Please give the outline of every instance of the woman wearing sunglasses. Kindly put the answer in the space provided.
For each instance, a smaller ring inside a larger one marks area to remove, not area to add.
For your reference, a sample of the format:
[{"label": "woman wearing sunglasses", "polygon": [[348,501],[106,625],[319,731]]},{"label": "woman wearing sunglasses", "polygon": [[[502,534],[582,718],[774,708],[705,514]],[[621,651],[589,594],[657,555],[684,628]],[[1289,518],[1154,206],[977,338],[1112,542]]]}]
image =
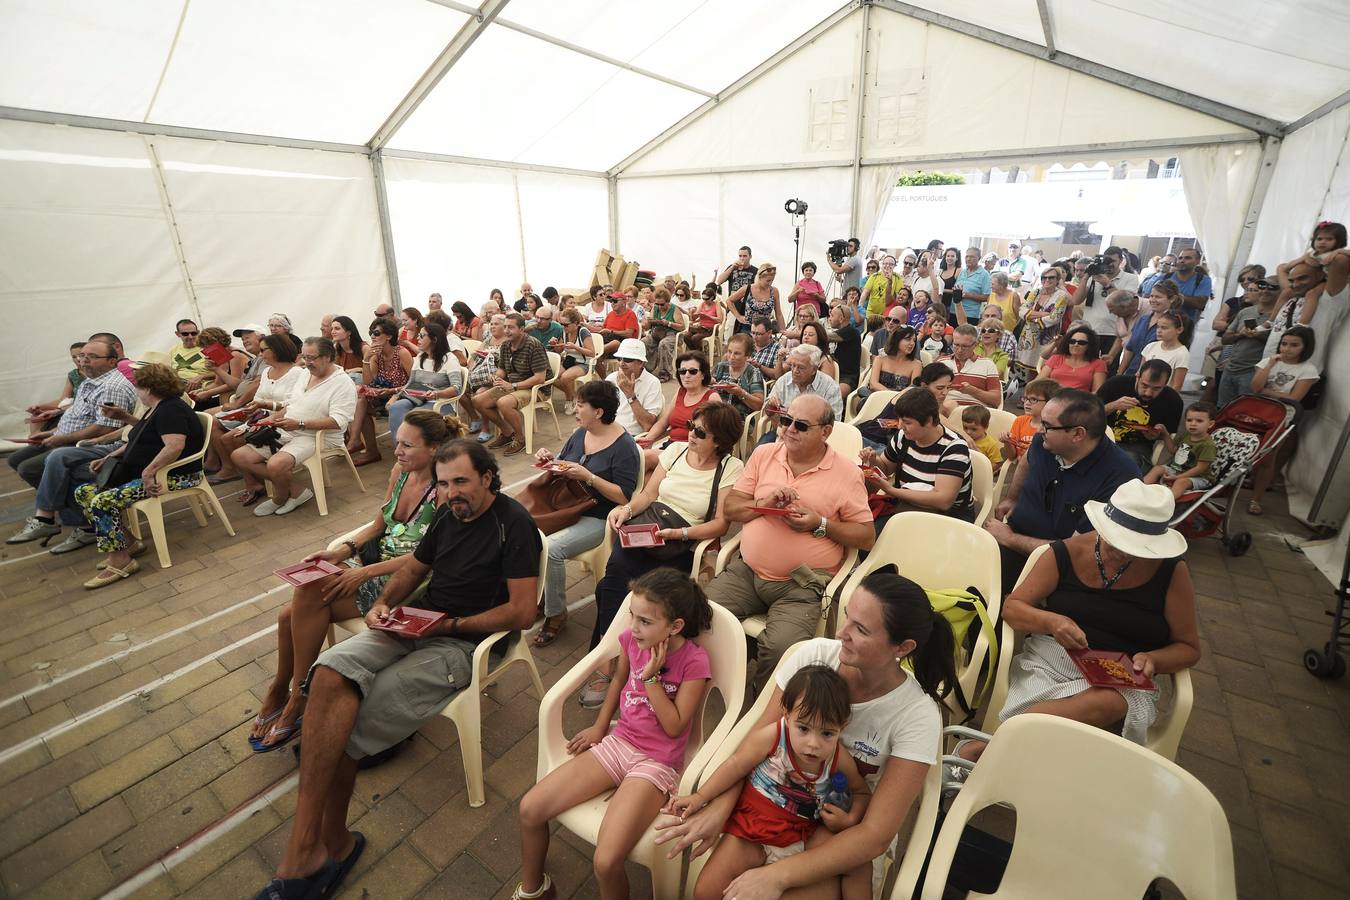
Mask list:
[{"label": "woman wearing sunglasses", "polygon": [[349,430],[348,452],[353,454],[355,465],[362,466],[379,461],[381,457],[376,441],[374,422],[374,410],[380,409],[408,383],[413,366],[412,356],[407,349],[398,345],[398,325],[393,319],[379,318],[372,322],[369,329],[369,340],[363,363],[363,384],[359,387],[356,413]]},{"label": "woman wearing sunglasses", "polygon": [[304,561],[323,560],[343,567],[341,571],[294,588],[291,600],[278,613],[278,668],[250,731],[249,741],[256,753],[273,751],[298,736],[306,698],[299,687],[319,653],[331,623],[366,615],[391,576],[420,542],[436,513],[436,499],[433,457],[442,443],[464,436],[467,430],[457,417],[443,417],[425,408],[409,411],[396,433],[394,444],[395,465],[390,474],[384,504],[371,522],[335,548],[309,554]]},{"label": "woman wearing sunglasses", "polygon": [[716,392],[711,389],[712,380],[709,362],[700,351],[688,351],[678,356],[675,365],[679,387],[646,434],[638,435],[638,443],[645,448],[646,469],[650,472],[658,463],[661,455],[659,450],[670,444],[687,442],[690,424],[696,412],[706,404],[720,400]]},{"label": "woman wearing sunglasses", "polygon": [[1096,332],[1086,323],[1077,323],[1062,336],[1056,346],[1055,351],[1040,369],[1038,377],[1052,379],[1065,388],[1077,389],[1095,393],[1106,380],[1106,361],[1100,358]]}]

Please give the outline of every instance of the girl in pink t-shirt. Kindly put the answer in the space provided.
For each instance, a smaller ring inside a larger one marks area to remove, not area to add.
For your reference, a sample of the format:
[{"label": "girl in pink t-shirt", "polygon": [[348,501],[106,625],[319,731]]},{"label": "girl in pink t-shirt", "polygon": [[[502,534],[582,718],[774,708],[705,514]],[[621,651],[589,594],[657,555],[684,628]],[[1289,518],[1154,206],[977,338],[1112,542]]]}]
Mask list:
[{"label": "girl in pink t-shirt", "polygon": [[[522,878],[513,895],[514,900],[555,899],[558,892],[544,871],[551,818],[618,786],[607,806],[592,864],[602,897],[629,896],[623,862],[659,812],[677,782],[694,718],[712,676],[706,650],[689,640],[711,626],[711,607],[698,584],[672,568],[661,567],[635,580],[630,584],[632,625],[618,637],[623,652],[594,725],[577,733],[566,746],[573,758],[545,776],[521,800],[519,815],[522,844]],[[611,732],[609,726],[616,710],[619,718]]]}]

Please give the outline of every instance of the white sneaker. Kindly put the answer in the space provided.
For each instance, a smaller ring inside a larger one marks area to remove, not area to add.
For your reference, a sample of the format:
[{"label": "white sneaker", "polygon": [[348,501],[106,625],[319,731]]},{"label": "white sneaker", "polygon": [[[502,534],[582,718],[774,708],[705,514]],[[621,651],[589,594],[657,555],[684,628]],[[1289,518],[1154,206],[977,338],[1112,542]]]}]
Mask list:
[{"label": "white sneaker", "polygon": [[566,401],[563,408],[564,415],[571,415],[575,413],[575,401]]},{"label": "white sneaker", "polygon": [[314,494],[312,490],[307,488],[298,496],[289,500],[285,503],[276,509],[275,514],[280,516],[288,514],[313,498]]},{"label": "white sneaker", "polygon": [[259,517],[265,517],[273,514],[278,510],[278,505],[269,498],[261,501],[254,507],[253,514]]}]

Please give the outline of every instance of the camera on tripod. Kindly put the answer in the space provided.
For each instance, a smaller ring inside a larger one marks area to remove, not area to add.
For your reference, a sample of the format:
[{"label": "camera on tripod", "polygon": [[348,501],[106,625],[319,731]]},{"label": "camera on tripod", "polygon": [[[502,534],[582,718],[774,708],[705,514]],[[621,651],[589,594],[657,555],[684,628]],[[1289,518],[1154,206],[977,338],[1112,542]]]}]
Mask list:
[{"label": "camera on tripod", "polygon": [[827,247],[827,255],[831,263],[838,265],[843,263],[848,255],[849,239],[837,239],[830,242]]},{"label": "camera on tripod", "polygon": [[808,209],[808,204],[804,201],[798,198],[794,198],[786,201],[784,205],[785,211],[793,216],[804,216]]}]

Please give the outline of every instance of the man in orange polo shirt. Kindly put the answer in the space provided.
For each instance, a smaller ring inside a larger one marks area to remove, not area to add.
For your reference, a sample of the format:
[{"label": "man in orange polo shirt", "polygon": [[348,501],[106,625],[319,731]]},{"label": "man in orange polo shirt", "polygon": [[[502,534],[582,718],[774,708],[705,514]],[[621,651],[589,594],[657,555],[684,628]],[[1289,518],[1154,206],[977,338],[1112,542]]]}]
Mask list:
[{"label": "man in orange polo shirt", "polygon": [[[727,520],[744,523],[739,557],[709,584],[708,596],[742,619],[766,613],[767,625],[759,637],[755,689],[762,689],[784,651],[796,642],[814,637],[821,613],[821,598],[825,587],[841,565],[847,548],[871,549],[875,536],[861,471],[856,462],[838,454],[826,444],[834,422],[833,408],[818,394],[802,394],[792,401],[786,414],[779,417],[779,441],[756,448],[724,504]],[[765,515],[751,507],[778,507],[793,510],[787,515]]]}]

